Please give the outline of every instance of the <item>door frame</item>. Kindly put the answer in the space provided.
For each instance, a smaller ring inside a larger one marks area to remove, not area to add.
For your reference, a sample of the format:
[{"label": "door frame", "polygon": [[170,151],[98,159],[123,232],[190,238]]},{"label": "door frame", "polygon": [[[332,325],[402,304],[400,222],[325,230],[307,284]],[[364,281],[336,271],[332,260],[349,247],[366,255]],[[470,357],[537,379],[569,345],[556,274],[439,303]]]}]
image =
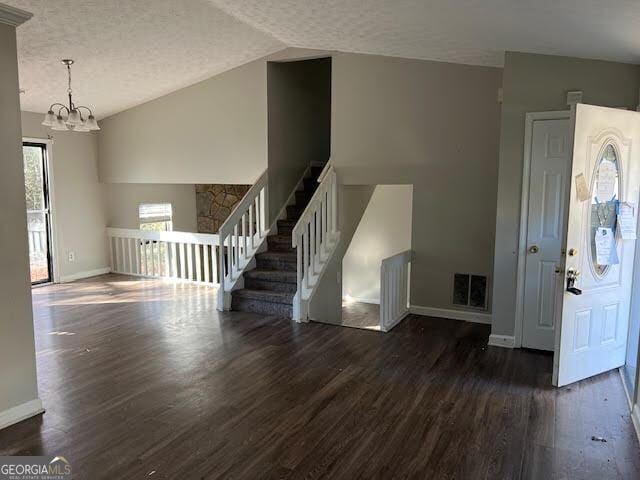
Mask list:
[{"label": "door frame", "polygon": [[544,120],[553,120],[562,119],[571,120],[571,110],[566,110],[562,111],[530,112],[526,113],[525,122],[523,166],[519,234],[517,261],[516,284],[516,304],[514,338],[514,348],[522,348],[524,312],[524,300],[525,272],[527,241],[529,213],[529,192],[530,184],[531,154],[534,122]]},{"label": "door frame", "polygon": [[51,261],[51,281],[48,283],[32,285],[32,288],[36,288],[54,283],[59,283],[59,261],[57,225],[57,221],[54,180],[52,161],[53,140],[51,137],[47,138],[29,137],[22,137],[22,144],[27,143],[31,143],[40,144],[45,146],[45,161],[47,184],[47,190],[49,202],[50,234],[50,239],[51,243],[50,248],[52,258]]}]

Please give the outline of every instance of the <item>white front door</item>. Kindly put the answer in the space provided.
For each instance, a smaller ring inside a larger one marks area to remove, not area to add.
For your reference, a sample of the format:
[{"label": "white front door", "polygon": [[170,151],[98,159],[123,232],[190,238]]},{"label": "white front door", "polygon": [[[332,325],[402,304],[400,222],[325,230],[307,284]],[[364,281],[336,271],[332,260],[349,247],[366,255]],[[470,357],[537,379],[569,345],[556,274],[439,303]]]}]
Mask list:
[{"label": "white front door", "polygon": [[[637,215],[640,181],[640,114],[630,111],[577,104],[575,112],[574,140],[566,249],[567,253],[562,305],[554,358],[554,385],[561,386],[622,366],[625,360],[635,248],[635,239],[622,240],[617,219],[621,201],[633,204]],[[567,291],[567,278],[576,277],[573,292]]]},{"label": "white front door", "polygon": [[557,307],[561,279],[559,273],[561,267],[565,225],[566,195],[570,165],[571,137],[569,117],[565,118],[533,120],[531,133],[529,188],[524,285],[522,347],[553,351],[555,342],[555,314]]}]

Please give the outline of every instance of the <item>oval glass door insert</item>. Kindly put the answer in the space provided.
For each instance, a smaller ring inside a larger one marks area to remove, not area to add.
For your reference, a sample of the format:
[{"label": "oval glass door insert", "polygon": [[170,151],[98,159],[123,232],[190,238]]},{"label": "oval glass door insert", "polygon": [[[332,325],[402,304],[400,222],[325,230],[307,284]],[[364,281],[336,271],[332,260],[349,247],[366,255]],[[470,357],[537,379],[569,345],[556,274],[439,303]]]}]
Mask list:
[{"label": "oval glass door insert", "polygon": [[596,277],[602,278],[607,272],[611,265],[617,263],[617,242],[615,232],[617,221],[617,208],[620,195],[620,173],[617,153],[613,145],[609,144],[605,148],[601,156],[596,163],[591,189],[590,230],[589,228],[590,239],[589,243],[591,252],[592,267]]}]

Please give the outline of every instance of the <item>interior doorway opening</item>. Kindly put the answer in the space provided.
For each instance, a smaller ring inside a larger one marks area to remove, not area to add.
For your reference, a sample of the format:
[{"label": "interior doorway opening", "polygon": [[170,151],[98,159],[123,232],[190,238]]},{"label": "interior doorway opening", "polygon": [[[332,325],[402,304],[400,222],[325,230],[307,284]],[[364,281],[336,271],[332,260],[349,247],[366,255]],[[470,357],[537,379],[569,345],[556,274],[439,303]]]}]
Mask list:
[{"label": "interior doorway opening", "polygon": [[50,283],[54,281],[52,228],[51,213],[51,196],[48,152],[46,143],[27,141],[23,143],[23,153],[27,223],[31,285],[37,285]]},{"label": "interior doorway opening", "polygon": [[374,190],[342,260],[342,326],[382,331],[388,331],[400,322],[409,312],[409,284],[412,241],[412,217],[413,185],[377,185]]}]

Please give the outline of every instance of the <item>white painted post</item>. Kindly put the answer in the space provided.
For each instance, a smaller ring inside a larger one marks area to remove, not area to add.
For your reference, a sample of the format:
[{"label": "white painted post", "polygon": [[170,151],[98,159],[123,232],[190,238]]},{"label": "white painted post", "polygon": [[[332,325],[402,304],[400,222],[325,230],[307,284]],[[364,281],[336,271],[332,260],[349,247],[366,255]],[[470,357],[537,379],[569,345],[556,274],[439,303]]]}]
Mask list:
[{"label": "white painted post", "polygon": [[203,262],[204,282],[209,284],[210,280],[210,273],[209,250],[209,245],[205,244],[203,246],[202,244],[203,252]]},{"label": "white painted post", "polygon": [[193,252],[192,245],[187,243],[186,242],[185,246],[187,250],[186,253],[187,259],[188,277],[189,281],[194,279],[193,270]]},{"label": "white painted post", "polygon": [[196,279],[199,283],[200,282],[202,281],[201,260],[201,245],[197,244],[194,244],[195,256],[196,263],[195,268],[196,266]]},{"label": "white painted post", "polygon": [[178,277],[177,265],[176,250],[176,243],[171,241],[170,245],[171,267],[170,271],[170,275],[173,279]]}]

